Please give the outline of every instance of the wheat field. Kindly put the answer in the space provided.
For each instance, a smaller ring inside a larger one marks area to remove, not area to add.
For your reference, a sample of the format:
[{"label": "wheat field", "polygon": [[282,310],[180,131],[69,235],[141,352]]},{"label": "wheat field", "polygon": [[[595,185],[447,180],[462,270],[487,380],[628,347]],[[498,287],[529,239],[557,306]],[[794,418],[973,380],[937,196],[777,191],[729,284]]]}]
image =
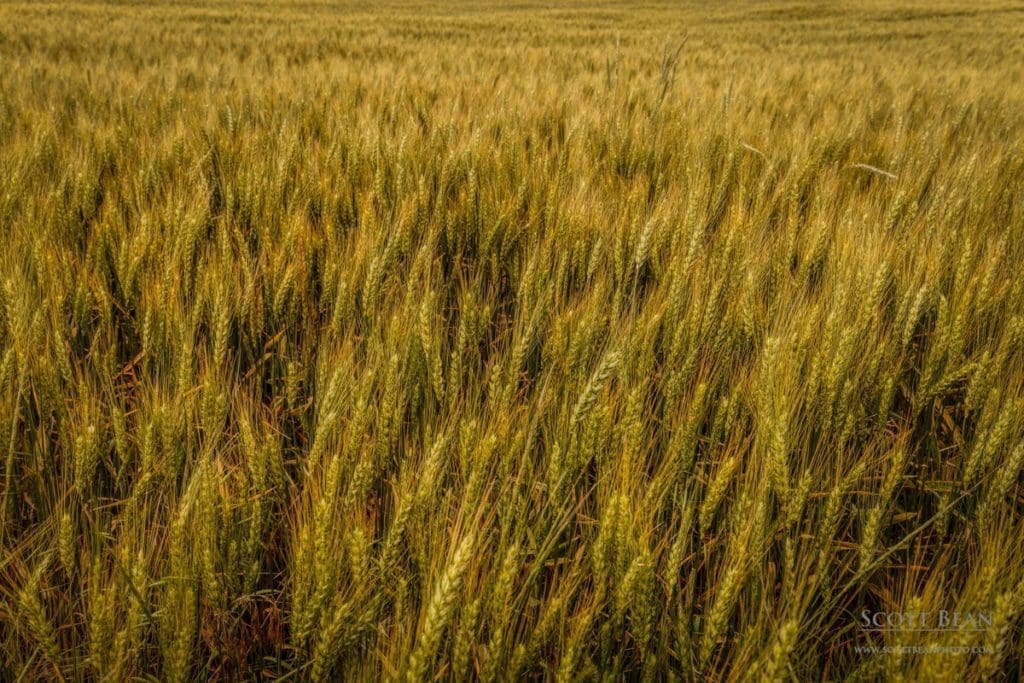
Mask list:
[{"label": "wheat field", "polygon": [[692,3],[605,1],[486,3],[211,0],[120,2],[3,0],[0,14],[0,679],[7,681],[365,680],[606,681],[1020,680],[1024,651],[1024,10],[1018,2]]}]

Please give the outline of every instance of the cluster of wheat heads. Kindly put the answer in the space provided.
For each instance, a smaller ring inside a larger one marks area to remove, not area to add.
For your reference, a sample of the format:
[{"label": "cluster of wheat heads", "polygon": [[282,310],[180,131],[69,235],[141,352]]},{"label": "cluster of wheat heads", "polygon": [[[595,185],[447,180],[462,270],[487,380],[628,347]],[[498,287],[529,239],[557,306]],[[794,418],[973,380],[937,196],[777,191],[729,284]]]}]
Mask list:
[{"label": "cluster of wheat heads", "polygon": [[[0,678],[5,680],[250,679],[426,680],[971,679],[1020,676],[1024,549],[1021,472],[1024,456],[1024,139],[1020,15],[994,6],[817,8],[774,4],[713,7],[400,5],[370,11],[337,3],[4,3],[0,9]],[[925,632],[861,630],[861,612],[985,612],[990,626]],[[905,645],[971,648],[966,655],[891,649],[866,656],[857,647]]]}]

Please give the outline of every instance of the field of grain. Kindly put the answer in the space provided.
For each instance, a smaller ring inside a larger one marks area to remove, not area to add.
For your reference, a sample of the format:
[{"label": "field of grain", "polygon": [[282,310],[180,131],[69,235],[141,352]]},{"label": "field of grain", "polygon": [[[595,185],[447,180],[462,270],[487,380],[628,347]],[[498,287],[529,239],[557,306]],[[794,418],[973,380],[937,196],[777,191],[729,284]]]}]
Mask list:
[{"label": "field of grain", "polygon": [[318,1],[1,2],[0,15],[0,680],[583,680],[1020,680],[1024,652],[1024,7],[1016,2],[542,2],[366,3]]}]

